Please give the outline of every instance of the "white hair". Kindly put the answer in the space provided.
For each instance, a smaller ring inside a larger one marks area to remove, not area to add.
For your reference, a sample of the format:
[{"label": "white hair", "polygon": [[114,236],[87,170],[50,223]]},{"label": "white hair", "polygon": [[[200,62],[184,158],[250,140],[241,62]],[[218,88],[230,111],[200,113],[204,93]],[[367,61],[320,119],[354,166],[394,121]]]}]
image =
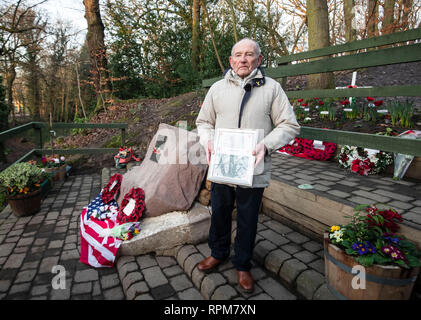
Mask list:
[{"label": "white hair", "polygon": [[234,52],[234,50],[235,46],[241,42],[245,41],[252,42],[255,47],[255,51],[258,56],[261,54],[261,50],[259,44],[255,41],[249,38],[243,38],[234,44],[231,51],[231,56],[233,56]]}]

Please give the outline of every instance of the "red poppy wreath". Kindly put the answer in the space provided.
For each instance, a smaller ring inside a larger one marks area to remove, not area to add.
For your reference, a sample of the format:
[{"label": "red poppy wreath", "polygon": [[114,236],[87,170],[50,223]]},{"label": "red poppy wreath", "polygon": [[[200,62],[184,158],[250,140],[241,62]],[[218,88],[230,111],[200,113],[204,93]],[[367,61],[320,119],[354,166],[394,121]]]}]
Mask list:
[{"label": "red poppy wreath", "polygon": [[313,146],[314,140],[301,138],[295,138],[293,144],[288,144],[280,148],[279,151],[288,153],[288,154],[307,159],[327,161],[332,157],[336,149],[336,143],[323,142],[324,149],[318,149]]},{"label": "red poppy wreath", "polygon": [[124,196],[117,216],[117,220],[120,224],[130,222],[134,222],[138,221],[142,216],[145,206],[145,194],[142,188],[131,188],[128,193]]},{"label": "red poppy wreath", "polygon": [[104,203],[107,203],[114,199],[115,196],[120,189],[123,177],[121,174],[115,173],[110,179],[106,186],[103,188],[101,198]]}]

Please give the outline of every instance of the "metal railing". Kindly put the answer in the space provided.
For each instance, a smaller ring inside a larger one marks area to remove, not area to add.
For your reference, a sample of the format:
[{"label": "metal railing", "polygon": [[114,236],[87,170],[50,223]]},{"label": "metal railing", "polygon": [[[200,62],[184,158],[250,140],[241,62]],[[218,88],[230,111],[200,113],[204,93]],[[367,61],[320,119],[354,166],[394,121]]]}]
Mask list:
[{"label": "metal railing", "polygon": [[[126,134],[126,130],[128,127],[128,123],[56,123],[52,123],[51,129],[49,123],[43,122],[32,122],[1,132],[0,133],[0,142],[8,139],[26,131],[33,129],[37,132],[38,142],[38,147],[31,150],[13,163],[17,163],[25,161],[34,155],[42,155],[52,151],[50,149],[43,149],[43,130],[68,129],[121,129],[121,146],[125,146]],[[73,148],[71,149],[54,149],[54,152],[62,155],[81,154],[117,153],[120,148]]]}]

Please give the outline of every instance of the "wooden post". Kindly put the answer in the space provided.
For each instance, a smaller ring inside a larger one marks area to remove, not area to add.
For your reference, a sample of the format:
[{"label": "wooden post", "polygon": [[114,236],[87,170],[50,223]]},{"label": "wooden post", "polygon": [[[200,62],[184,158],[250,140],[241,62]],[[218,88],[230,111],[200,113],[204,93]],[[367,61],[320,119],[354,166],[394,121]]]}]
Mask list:
[{"label": "wooden post", "polygon": [[42,149],[43,147],[42,129],[42,127],[40,126],[38,127],[33,128],[38,132],[39,139],[38,144],[39,145],[39,149]]},{"label": "wooden post", "polygon": [[125,130],[123,127],[121,130],[121,146],[124,147],[125,143]]}]

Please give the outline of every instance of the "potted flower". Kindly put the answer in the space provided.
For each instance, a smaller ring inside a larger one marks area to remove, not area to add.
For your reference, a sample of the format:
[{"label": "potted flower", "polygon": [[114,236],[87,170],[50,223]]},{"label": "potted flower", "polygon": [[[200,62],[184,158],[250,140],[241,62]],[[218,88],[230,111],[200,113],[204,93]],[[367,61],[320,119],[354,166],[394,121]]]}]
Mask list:
[{"label": "potted flower", "polygon": [[[40,185],[41,189],[41,198],[44,198],[52,187],[53,182],[52,177],[53,177],[53,173],[48,173],[43,169],[40,170],[43,171],[43,175],[44,179],[42,181]],[[29,160],[28,163],[34,166],[41,167],[37,161],[35,160]]]},{"label": "potted flower", "polygon": [[59,181],[64,180],[66,172],[66,165],[65,158],[66,157],[55,154],[50,156],[44,157],[42,157],[41,162],[41,168],[46,171],[45,172],[53,174],[52,179],[54,181]]},{"label": "potted flower", "polygon": [[6,198],[14,214],[19,217],[34,214],[40,210],[41,202],[41,184],[45,177],[41,169],[29,163],[18,163],[12,165],[2,172],[0,174],[0,184],[4,186],[7,189],[6,194]]},{"label": "potted flower", "polygon": [[409,299],[419,271],[421,254],[413,243],[397,233],[400,227],[397,223],[403,219],[395,209],[374,205],[361,205],[356,207],[354,215],[350,217],[350,222],[345,225],[334,225],[324,236],[325,258],[325,273],[329,289],[338,297],[349,299],[391,300]]}]

